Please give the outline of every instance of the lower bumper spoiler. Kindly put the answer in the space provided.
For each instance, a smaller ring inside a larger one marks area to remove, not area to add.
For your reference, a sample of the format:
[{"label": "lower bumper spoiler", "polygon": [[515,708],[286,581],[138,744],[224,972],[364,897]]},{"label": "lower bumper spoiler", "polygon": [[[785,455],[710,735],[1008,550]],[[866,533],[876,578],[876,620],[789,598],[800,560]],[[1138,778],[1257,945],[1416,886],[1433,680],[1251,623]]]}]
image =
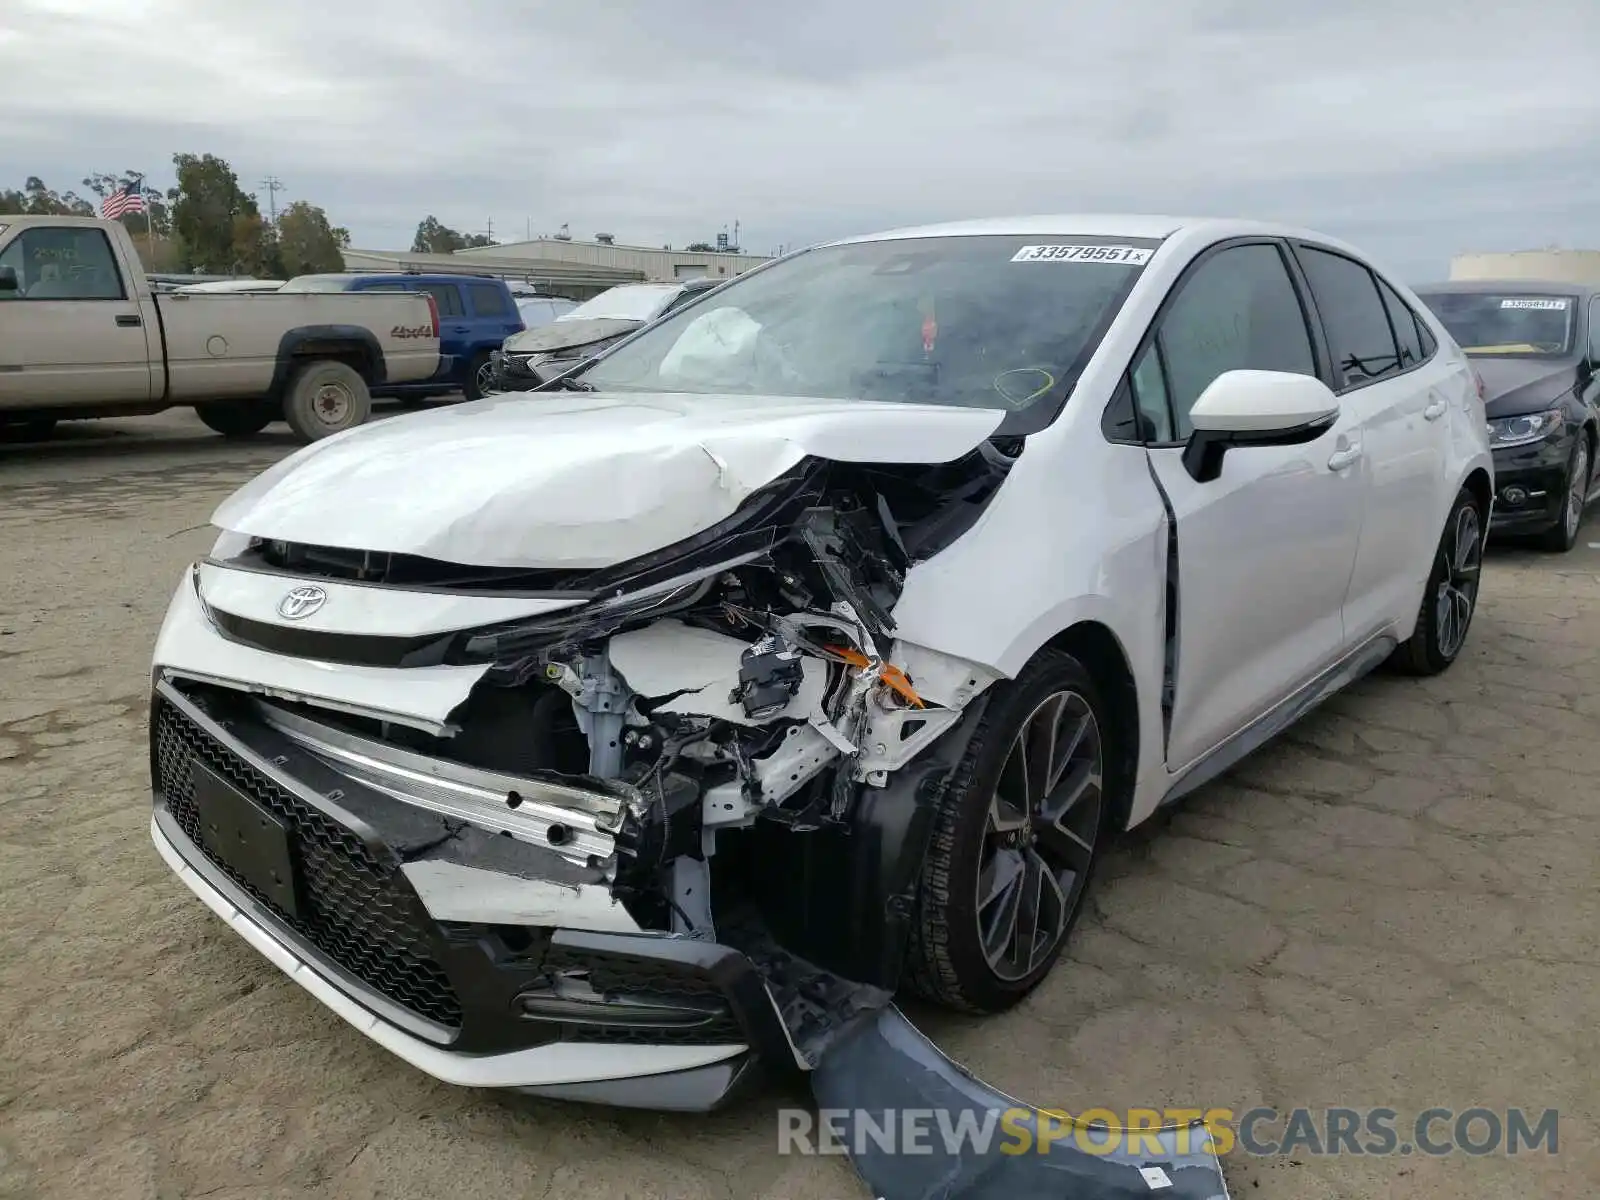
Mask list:
[{"label": "lower bumper spoiler", "polygon": [[[845,1147],[863,1181],[880,1200],[1183,1200],[1227,1200],[1229,1191],[1204,1123],[1147,1132],[1137,1155],[1126,1152],[1126,1139],[1092,1126],[1080,1131],[1046,1112],[1020,1103],[974,1078],[944,1055],[892,1006],[863,1023],[828,1051],[813,1074],[813,1092],[823,1113],[842,1116]],[[913,1148],[900,1136],[911,1113],[931,1118]],[[859,1137],[855,1123],[865,1119],[894,1137]],[[971,1139],[943,1137],[946,1130],[975,1132]],[[1160,1142],[1160,1153],[1146,1153],[1151,1136]]]}]

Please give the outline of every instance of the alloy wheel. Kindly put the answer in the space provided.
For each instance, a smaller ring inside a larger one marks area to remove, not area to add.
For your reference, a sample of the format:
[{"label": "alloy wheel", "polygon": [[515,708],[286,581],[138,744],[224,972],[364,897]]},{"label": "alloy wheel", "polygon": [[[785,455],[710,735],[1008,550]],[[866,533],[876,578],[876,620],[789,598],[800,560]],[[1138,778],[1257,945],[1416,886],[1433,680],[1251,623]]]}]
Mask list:
[{"label": "alloy wheel", "polygon": [[1051,957],[1063,939],[1086,886],[1100,831],[1104,781],[1103,740],[1094,712],[1087,700],[1075,691],[1063,690],[1046,697],[1022,724],[1008,752],[989,806],[977,882],[977,917],[980,944],[989,967],[999,979],[1011,982],[1026,978]]},{"label": "alloy wheel", "polygon": [[1453,659],[1464,643],[1476,600],[1481,570],[1483,543],[1481,524],[1477,509],[1464,504],[1458,511],[1441,549],[1444,569],[1436,595],[1435,619],[1439,653],[1446,659]]},{"label": "alloy wheel", "polygon": [[493,363],[485,361],[477,370],[475,377],[475,384],[477,392],[480,396],[495,393],[495,372]]},{"label": "alloy wheel", "polygon": [[1581,438],[1574,457],[1564,513],[1564,528],[1568,542],[1575,540],[1587,499],[1589,484],[1589,453],[1587,445]]}]

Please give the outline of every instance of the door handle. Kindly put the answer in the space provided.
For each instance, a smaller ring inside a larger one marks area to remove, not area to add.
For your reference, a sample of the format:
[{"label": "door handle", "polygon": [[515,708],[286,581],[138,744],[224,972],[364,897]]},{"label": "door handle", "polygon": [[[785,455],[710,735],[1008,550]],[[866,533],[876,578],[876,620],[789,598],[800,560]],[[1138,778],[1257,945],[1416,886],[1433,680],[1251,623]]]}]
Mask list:
[{"label": "door handle", "polygon": [[115,317],[115,324],[119,327],[138,327],[142,325],[142,320],[139,315],[122,314]]},{"label": "door handle", "polygon": [[1442,399],[1434,399],[1423,411],[1424,418],[1430,421],[1436,420],[1443,416],[1447,410],[1448,406],[1446,401]]},{"label": "door handle", "polygon": [[1340,450],[1331,455],[1327,464],[1330,471],[1336,472],[1342,470],[1356,462],[1361,456],[1361,447],[1353,446],[1346,449]]}]

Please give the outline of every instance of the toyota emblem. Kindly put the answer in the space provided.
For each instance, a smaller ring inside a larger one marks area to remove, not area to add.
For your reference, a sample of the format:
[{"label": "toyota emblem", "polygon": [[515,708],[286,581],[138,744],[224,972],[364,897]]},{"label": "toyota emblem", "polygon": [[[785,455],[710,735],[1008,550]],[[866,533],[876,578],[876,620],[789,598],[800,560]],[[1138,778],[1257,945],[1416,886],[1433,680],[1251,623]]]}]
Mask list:
[{"label": "toyota emblem", "polygon": [[280,602],[277,608],[278,614],[287,620],[298,620],[309,616],[320,610],[327,600],[327,594],[323,588],[313,585],[302,585],[294,588],[287,593]]}]

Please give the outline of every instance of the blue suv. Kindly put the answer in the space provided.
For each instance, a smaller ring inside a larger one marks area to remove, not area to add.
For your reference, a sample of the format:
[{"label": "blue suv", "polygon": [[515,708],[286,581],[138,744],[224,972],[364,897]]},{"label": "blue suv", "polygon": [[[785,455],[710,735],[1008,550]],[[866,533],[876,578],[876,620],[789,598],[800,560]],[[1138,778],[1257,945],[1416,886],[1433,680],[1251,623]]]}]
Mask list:
[{"label": "blue suv", "polygon": [[477,276],[444,274],[338,274],[303,275],[287,282],[279,292],[410,291],[430,295],[437,310],[441,340],[439,369],[433,378],[420,383],[373,388],[374,398],[421,398],[461,390],[469,401],[481,397],[492,379],[491,355],[507,337],[525,330],[525,324],[509,288],[502,280]]}]

